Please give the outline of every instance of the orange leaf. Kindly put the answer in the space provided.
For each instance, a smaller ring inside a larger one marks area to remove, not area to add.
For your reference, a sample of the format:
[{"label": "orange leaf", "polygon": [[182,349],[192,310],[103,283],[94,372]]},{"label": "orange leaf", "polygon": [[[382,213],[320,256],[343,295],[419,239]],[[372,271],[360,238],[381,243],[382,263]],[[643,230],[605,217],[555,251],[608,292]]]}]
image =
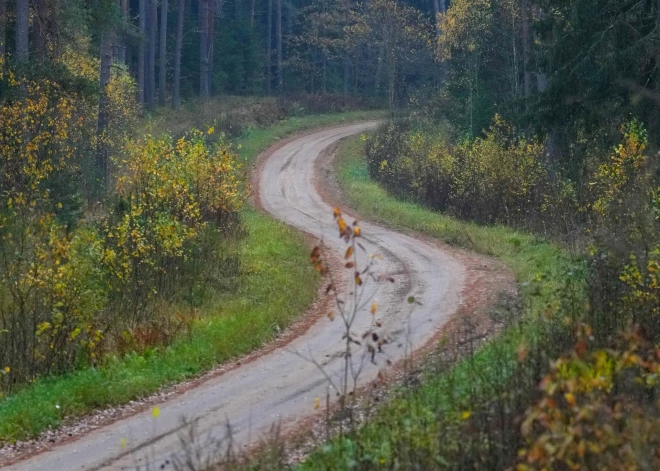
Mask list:
[{"label": "orange leaf", "polygon": [[353,253],[353,248],[351,245],[347,250],[345,255],[345,259],[346,259],[350,258]]}]

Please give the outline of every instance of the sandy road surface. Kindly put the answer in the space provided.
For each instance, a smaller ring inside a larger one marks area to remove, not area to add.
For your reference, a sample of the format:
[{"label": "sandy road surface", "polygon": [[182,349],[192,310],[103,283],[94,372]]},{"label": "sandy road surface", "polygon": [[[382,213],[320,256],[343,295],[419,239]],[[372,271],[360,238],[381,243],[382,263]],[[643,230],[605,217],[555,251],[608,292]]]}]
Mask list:
[{"label": "sandy road surface", "polygon": [[[196,420],[196,435],[200,445],[225,438],[227,420],[232,424],[234,440],[240,444],[255,441],[279,420],[285,428],[313,412],[314,397],[326,397],[327,382],[315,366],[300,356],[312,355],[334,379],[339,376],[341,360],[335,356],[342,348],[340,323],[322,317],[308,331],[287,346],[210,380],[160,405],[160,416],[154,419],[150,410],[119,421],[8,467],[13,470],[32,471],[122,469],[172,469],[173,460],[182,459],[181,435],[188,429],[182,426],[182,417]],[[444,251],[405,235],[378,226],[361,223],[367,253],[380,253],[377,272],[392,274],[396,283],[371,283],[366,286],[380,307],[377,316],[394,342],[386,346],[387,355],[394,360],[404,357],[407,343],[420,347],[433,336],[459,307],[461,290],[465,276],[465,266]],[[335,128],[311,134],[288,143],[273,153],[263,165],[260,180],[260,196],[263,207],[276,218],[324,240],[328,247],[343,254],[346,245],[338,239],[331,208],[316,191],[314,174],[315,162],[323,150],[340,139],[374,126],[370,123]],[[382,362],[376,366],[366,361],[359,382],[365,383],[375,378]],[[358,316],[355,332],[367,330],[372,318],[367,311]],[[421,304],[410,305],[405,300],[412,294]],[[202,446],[202,457],[216,447]]]}]

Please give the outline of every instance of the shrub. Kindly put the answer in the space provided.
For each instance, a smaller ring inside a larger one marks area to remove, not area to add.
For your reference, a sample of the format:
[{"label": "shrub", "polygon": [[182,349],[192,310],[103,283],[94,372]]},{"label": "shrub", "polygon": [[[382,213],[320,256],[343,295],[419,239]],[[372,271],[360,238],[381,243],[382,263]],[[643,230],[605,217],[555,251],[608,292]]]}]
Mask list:
[{"label": "shrub", "polygon": [[367,156],[371,175],[395,193],[460,217],[484,223],[503,223],[528,226],[536,229],[554,231],[555,227],[546,224],[548,220],[560,221],[564,231],[569,231],[570,219],[564,216],[577,206],[572,184],[568,181],[559,179],[553,173],[546,156],[546,146],[542,141],[519,136],[514,128],[497,116],[483,137],[452,144],[450,138],[452,132],[444,127],[431,131],[427,129],[410,129],[407,123],[386,123],[367,143]]}]

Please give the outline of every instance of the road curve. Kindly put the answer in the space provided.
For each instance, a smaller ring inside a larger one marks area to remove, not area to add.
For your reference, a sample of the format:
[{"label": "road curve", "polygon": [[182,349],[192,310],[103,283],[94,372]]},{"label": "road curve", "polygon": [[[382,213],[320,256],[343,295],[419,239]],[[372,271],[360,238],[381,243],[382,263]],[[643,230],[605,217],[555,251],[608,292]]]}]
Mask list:
[{"label": "road curve", "polygon": [[[226,438],[227,422],[231,424],[234,443],[242,445],[255,441],[279,421],[286,428],[313,412],[314,397],[326,397],[328,384],[322,373],[305,356],[313,356],[331,377],[338,378],[341,360],[335,356],[342,348],[340,323],[321,317],[308,331],[288,345],[208,381],[160,405],[160,416],[155,418],[147,411],[98,429],[76,440],[55,447],[6,468],[18,471],[91,470],[148,469],[173,469],[173,461],[183,457],[182,435],[189,429],[182,426],[182,419],[195,420],[196,442],[202,461],[217,447],[207,445]],[[376,225],[361,223],[367,253],[380,255],[377,272],[392,274],[396,283],[367,283],[366,288],[379,305],[377,316],[383,325],[382,329],[394,340],[386,348],[386,353],[391,360],[403,359],[407,345],[421,346],[431,338],[458,309],[466,268],[449,254],[429,244]],[[335,128],[314,133],[289,142],[270,155],[263,165],[260,178],[260,199],[265,210],[278,219],[323,240],[328,248],[342,254],[347,246],[338,238],[331,207],[317,192],[314,170],[316,161],[326,148],[341,139],[373,127],[375,122]],[[359,383],[373,381],[383,364],[377,365],[365,362]],[[367,330],[373,317],[366,311],[357,317],[355,332]],[[412,294],[420,303],[408,304],[405,299]]]}]

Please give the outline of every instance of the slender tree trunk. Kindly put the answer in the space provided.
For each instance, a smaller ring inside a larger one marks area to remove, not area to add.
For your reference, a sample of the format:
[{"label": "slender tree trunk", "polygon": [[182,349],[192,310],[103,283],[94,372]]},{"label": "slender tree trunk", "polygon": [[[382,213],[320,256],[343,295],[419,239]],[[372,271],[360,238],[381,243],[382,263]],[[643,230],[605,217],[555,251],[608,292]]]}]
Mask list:
[{"label": "slender tree trunk", "polygon": [[107,183],[108,167],[108,156],[107,143],[105,137],[105,131],[108,123],[107,98],[107,87],[110,81],[112,61],[112,50],[114,33],[110,31],[106,31],[102,37],[100,55],[100,88],[98,108],[97,131],[97,165],[104,184]]},{"label": "slender tree trunk", "polygon": [[168,7],[168,0],[161,0],[160,36],[159,53],[159,79],[158,83],[159,91],[159,105],[164,106],[166,102],[166,84],[167,46],[167,29]]},{"label": "slender tree trunk", "polygon": [[16,0],[16,30],[15,51],[16,61],[20,63],[24,63],[28,61],[29,55],[29,0]]},{"label": "slender tree trunk", "polygon": [[216,20],[217,4],[217,0],[209,0],[208,32],[208,50],[207,54],[208,58],[208,83],[209,95],[213,94],[212,86],[213,80],[214,58],[214,37]]},{"label": "slender tree trunk", "polygon": [[322,65],[322,90],[323,94],[325,94],[327,89],[327,56],[324,52],[323,54]]},{"label": "slender tree trunk", "polygon": [[347,50],[344,55],[343,66],[343,93],[346,97],[349,95],[350,81],[350,56]]},{"label": "slender tree trunk", "polygon": [[[658,77],[660,77],[660,40],[656,45],[655,61],[656,63],[656,83],[659,83]],[[659,32],[655,34],[660,34],[660,0],[656,0],[656,31]],[[655,87],[660,89],[660,83]]]},{"label": "slender tree trunk", "polygon": [[380,44],[377,60],[376,70],[374,80],[374,87],[373,92],[374,96],[378,96],[379,92],[382,72],[383,63],[384,47],[382,43]]},{"label": "slender tree trunk", "polygon": [[531,43],[529,23],[530,20],[529,15],[529,0],[522,0],[521,7],[522,34],[523,52],[524,87],[524,92],[525,98],[529,98],[531,95],[531,70],[530,72]]},{"label": "slender tree trunk", "polygon": [[252,28],[254,27],[255,11],[256,4],[256,0],[250,0],[250,16],[249,21],[251,29]]},{"label": "slender tree trunk", "polygon": [[45,21],[47,14],[44,0],[33,0],[33,7],[33,50],[36,57],[43,59],[46,54],[46,45],[45,36],[46,34]]},{"label": "slender tree trunk", "polygon": [[156,53],[158,21],[158,0],[150,0],[149,25],[149,32],[148,63],[149,67],[148,74],[148,92],[147,97],[148,107],[151,111],[155,109],[156,95]]},{"label": "slender tree trunk", "polygon": [[282,0],[276,0],[276,30],[277,64],[277,90],[279,94],[283,94],[283,69],[282,46]]},{"label": "slender tree trunk", "polygon": [[439,38],[440,34],[441,34],[440,27],[439,16],[440,10],[439,1],[441,0],[432,0],[432,3],[434,15],[434,22],[436,35],[436,39]]},{"label": "slender tree trunk", "polygon": [[174,62],[174,72],[173,95],[172,107],[176,110],[180,105],[180,92],[181,70],[181,57],[183,41],[183,34],[186,0],[179,0],[178,9],[176,38]]},{"label": "slender tree trunk", "polygon": [[287,35],[291,36],[293,33],[294,8],[293,2],[292,0],[287,0],[286,9],[286,31]]},{"label": "slender tree trunk", "polygon": [[145,55],[147,38],[146,37],[146,24],[147,6],[146,4],[148,0],[139,0],[139,21],[140,41],[138,51],[138,102],[143,105],[145,104],[145,91],[146,79]]},{"label": "slender tree trunk", "polygon": [[209,15],[209,0],[199,0],[200,12],[200,24],[201,28],[200,49],[200,97],[206,97],[210,96],[209,85],[208,38],[209,38],[208,29],[209,23],[208,19]]},{"label": "slender tree trunk", "polygon": [[[119,43],[118,61],[122,64],[128,64],[127,57],[127,42],[124,37]],[[129,0],[120,0],[120,6],[123,24],[127,25],[130,21],[129,13]]]},{"label": "slender tree trunk", "polygon": [[267,30],[266,53],[266,90],[267,94],[271,94],[272,90],[272,24],[273,0],[267,0]]},{"label": "slender tree trunk", "polygon": [[7,15],[7,0],[0,0],[0,64],[4,61],[7,51],[6,46],[6,37]]}]

